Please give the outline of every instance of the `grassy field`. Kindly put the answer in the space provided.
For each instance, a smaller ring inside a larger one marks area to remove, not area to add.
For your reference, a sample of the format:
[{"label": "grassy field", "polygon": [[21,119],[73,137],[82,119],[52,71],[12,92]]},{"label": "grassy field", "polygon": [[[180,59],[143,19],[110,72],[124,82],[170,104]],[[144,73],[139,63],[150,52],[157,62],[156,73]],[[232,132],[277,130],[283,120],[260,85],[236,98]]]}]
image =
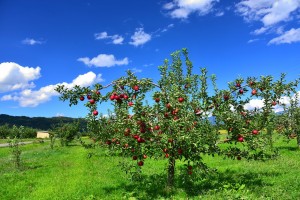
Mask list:
[{"label": "grassy field", "polygon": [[[69,147],[56,147],[52,151],[47,143],[37,143],[26,145],[21,147],[23,151],[22,156],[23,168],[20,172],[14,169],[9,148],[0,148],[0,199],[28,199],[32,200],[51,199],[145,199],[280,199],[291,200],[300,199],[300,152],[296,147],[296,141],[294,140],[289,143],[281,141],[276,144],[281,154],[277,159],[264,162],[240,160],[231,160],[220,157],[203,157],[209,167],[218,169],[216,173],[192,183],[184,178],[185,182],[177,176],[175,190],[169,191],[164,187],[166,176],[162,173],[166,165],[165,161],[156,161],[147,159],[143,168],[145,176],[138,182],[131,182],[128,176],[122,171],[118,165],[121,158],[116,156],[112,157],[106,156],[104,149],[98,148],[93,150],[84,148],[75,144]],[[177,173],[184,163],[178,163]],[[96,153],[97,155],[88,158],[89,153]]]}]

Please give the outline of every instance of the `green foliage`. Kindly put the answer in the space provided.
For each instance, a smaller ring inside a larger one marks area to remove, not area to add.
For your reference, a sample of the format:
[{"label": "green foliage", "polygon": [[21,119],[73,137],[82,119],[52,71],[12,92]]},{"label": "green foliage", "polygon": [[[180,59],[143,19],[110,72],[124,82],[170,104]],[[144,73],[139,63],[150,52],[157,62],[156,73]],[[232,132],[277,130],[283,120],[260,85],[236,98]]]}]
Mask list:
[{"label": "green foliage", "polygon": [[16,138],[14,137],[21,138],[35,138],[37,133],[37,130],[32,128],[21,126],[15,126],[17,125],[10,126],[7,124],[0,126],[0,138],[4,138],[2,139],[9,138]]},{"label": "green foliage", "polygon": [[55,127],[54,127],[52,131],[50,131],[50,141],[51,139],[50,145],[52,149],[55,141],[55,137],[60,138],[61,144],[61,146],[68,146],[70,142],[71,142],[76,138],[80,136],[80,125],[78,120],[77,122],[69,123],[62,123],[59,125]]}]

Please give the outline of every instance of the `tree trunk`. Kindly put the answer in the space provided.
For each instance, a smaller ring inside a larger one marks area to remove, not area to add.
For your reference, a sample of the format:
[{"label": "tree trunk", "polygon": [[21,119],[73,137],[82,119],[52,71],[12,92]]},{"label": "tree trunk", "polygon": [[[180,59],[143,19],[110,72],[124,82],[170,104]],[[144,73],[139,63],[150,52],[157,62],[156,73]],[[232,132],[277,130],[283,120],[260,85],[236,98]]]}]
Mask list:
[{"label": "tree trunk", "polygon": [[297,137],[297,143],[299,150],[300,148],[300,134],[298,132]]},{"label": "tree trunk", "polygon": [[174,183],[175,171],[175,160],[174,156],[170,156],[169,160],[168,169],[167,185],[169,187],[173,187]]},{"label": "tree trunk", "polygon": [[267,133],[269,136],[269,142],[270,148],[273,152],[273,142],[272,131],[271,127],[267,127]]}]

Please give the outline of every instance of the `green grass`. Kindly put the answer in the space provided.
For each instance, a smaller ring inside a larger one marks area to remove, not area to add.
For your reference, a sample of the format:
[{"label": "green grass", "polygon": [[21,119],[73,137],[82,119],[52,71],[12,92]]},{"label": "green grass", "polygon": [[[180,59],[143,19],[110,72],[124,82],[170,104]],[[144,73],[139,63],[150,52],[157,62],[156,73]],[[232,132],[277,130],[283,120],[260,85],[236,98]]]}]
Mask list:
[{"label": "green grass", "polygon": [[[189,181],[189,178],[184,179],[177,177],[175,190],[168,190],[165,186],[166,177],[163,172],[167,161],[160,160],[158,161],[147,159],[143,168],[144,174],[140,182],[131,182],[128,176],[117,166],[122,158],[115,156],[106,156],[104,149],[98,148],[94,150],[85,149],[80,146],[60,147],[56,146],[54,150],[50,150],[49,143],[40,144],[36,143],[22,146],[22,154],[23,168],[20,172],[14,169],[9,148],[0,148],[0,199],[28,199],[32,200],[51,199],[161,199],[286,199],[300,199],[300,172],[299,168],[300,158],[300,152],[296,147],[296,140],[288,143],[280,141],[275,145],[279,148],[280,156],[276,159],[263,162],[256,161],[236,160],[223,159],[223,157],[213,157],[205,156],[204,160],[210,168],[216,168],[217,172],[193,182]],[[177,176],[182,166],[183,162],[177,164]],[[96,153],[97,155],[88,158],[89,153]]]}]

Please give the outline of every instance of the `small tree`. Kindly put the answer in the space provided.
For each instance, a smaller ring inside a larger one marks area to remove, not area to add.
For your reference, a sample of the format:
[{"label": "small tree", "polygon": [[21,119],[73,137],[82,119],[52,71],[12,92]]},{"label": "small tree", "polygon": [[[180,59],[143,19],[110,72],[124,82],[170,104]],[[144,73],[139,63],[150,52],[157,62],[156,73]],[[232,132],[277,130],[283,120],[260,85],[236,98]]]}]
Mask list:
[{"label": "small tree", "polygon": [[[297,145],[300,150],[300,115],[299,98],[299,94],[300,93],[295,90],[292,91],[294,92],[289,93],[287,97],[285,97],[289,100],[289,104],[284,106],[284,110],[282,114],[278,116],[276,121],[277,127],[277,131],[287,136],[288,140],[289,139],[297,138]],[[295,86],[299,85],[297,81],[294,85]]]},{"label": "small tree", "polygon": [[79,122],[75,122],[71,123],[60,123],[58,126],[54,127],[52,131],[50,131],[50,137],[51,141],[50,144],[51,148],[53,148],[54,142],[56,137],[60,138],[61,144],[61,146],[68,146],[70,142],[72,142],[79,134],[80,133]]},{"label": "small tree", "polygon": [[14,139],[10,139],[9,142],[9,146],[10,146],[13,158],[13,162],[15,165],[16,169],[20,169],[21,167],[21,154],[22,152],[20,148],[20,136],[22,136],[24,131],[24,127],[22,126],[18,127],[14,125],[12,128],[12,131],[15,135]]}]

